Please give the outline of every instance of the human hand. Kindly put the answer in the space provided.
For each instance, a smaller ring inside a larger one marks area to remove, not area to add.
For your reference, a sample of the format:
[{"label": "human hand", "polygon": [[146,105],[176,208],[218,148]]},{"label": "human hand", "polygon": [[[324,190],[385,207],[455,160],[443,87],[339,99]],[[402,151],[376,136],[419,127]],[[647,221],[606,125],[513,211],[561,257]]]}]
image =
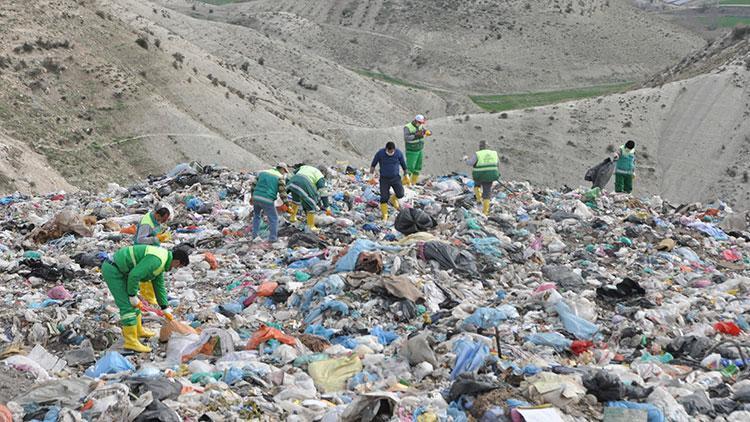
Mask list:
[{"label": "human hand", "polygon": [[138,297],[136,296],[129,296],[129,301],[130,303],[134,308],[141,309],[142,306],[140,301]]},{"label": "human hand", "polygon": [[173,311],[171,307],[168,307],[162,310],[162,311],[164,315],[164,318],[168,320],[169,321],[173,321],[174,317],[173,316]]}]

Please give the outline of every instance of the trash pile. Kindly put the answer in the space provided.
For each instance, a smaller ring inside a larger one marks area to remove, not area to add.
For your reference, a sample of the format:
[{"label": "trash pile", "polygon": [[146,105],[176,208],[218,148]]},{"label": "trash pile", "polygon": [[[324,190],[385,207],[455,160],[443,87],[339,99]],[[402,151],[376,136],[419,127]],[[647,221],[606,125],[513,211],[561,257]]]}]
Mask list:
[{"label": "trash pile", "polygon": [[[185,163],[169,173],[126,188],[113,184],[103,193],[53,194],[36,198],[17,194],[0,198],[0,294],[3,300],[0,354],[0,420],[45,420],[212,421],[256,419],[298,421],[567,421],[571,420],[640,421],[750,420],[750,236],[745,215],[722,203],[673,205],[659,199],[607,193],[598,188],[559,191],[534,188],[525,183],[502,183],[494,197],[489,218],[474,201],[473,182],[462,174],[428,179],[407,191],[402,210],[381,223],[377,186],[352,167],[331,169],[332,215],[318,214],[314,233],[282,216],[278,243],[250,238],[250,188],[255,175]],[[160,310],[145,308],[143,323],[160,334],[149,341],[153,353],[136,354],[124,352],[117,308],[99,273],[100,263],[119,248],[132,244],[133,225],[160,203],[174,209],[165,246],[189,249],[192,264],[165,275],[174,321],[164,320]]]}]

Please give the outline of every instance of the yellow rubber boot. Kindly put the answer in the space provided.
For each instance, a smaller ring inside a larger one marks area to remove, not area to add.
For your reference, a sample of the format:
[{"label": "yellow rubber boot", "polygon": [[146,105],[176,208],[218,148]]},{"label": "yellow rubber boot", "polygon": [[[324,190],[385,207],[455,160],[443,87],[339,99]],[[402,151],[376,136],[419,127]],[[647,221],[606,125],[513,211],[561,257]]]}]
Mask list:
[{"label": "yellow rubber boot", "polygon": [[402,184],[405,186],[409,186],[410,184],[410,179],[408,175],[404,175],[402,178]]},{"label": "yellow rubber boot", "polygon": [[319,229],[315,226],[315,214],[312,212],[307,212],[306,215],[306,222],[307,226],[311,231],[315,231]]},{"label": "yellow rubber boot", "polygon": [[138,338],[138,334],[137,325],[131,326],[123,326],[122,329],[124,340],[124,349],[131,350],[140,353],[151,353],[151,348],[142,344]]},{"label": "yellow rubber boot", "polygon": [[381,203],[380,206],[381,213],[383,222],[387,222],[388,220],[389,215],[388,214],[388,204],[386,203]]},{"label": "yellow rubber boot", "polygon": [[137,326],[136,324],[138,338],[150,338],[155,336],[155,333],[143,327],[142,322],[142,316],[140,313],[137,317]]},{"label": "yellow rubber boot", "polygon": [[483,205],[483,213],[486,217],[487,216],[489,215],[490,207],[490,201],[489,199],[485,199],[482,201]]},{"label": "yellow rubber boot", "polygon": [[474,192],[475,198],[477,202],[481,202],[482,200],[482,196],[481,187],[477,186],[474,187]]},{"label": "yellow rubber boot", "polygon": [[143,297],[148,303],[152,305],[156,305],[157,303],[153,286],[153,284],[149,281],[141,282],[140,283],[140,292]]},{"label": "yellow rubber boot", "polygon": [[419,175],[417,174],[411,174],[411,185],[416,185],[418,181]]},{"label": "yellow rubber boot", "polygon": [[398,199],[395,195],[391,195],[390,198],[390,203],[394,208],[394,209],[398,210],[400,209],[400,205]]},{"label": "yellow rubber boot", "polygon": [[295,223],[293,222],[297,222],[297,216],[299,209],[299,205],[297,204],[293,204],[291,205],[290,218],[290,222]]}]

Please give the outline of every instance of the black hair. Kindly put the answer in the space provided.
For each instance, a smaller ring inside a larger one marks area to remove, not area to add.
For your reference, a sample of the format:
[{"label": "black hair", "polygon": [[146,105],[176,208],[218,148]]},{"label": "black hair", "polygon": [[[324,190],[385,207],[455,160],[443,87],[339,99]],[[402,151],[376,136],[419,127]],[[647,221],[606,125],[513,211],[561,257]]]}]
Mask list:
[{"label": "black hair", "polygon": [[156,214],[160,216],[163,216],[170,215],[170,211],[169,209],[165,207],[161,207],[156,210],[155,213]]},{"label": "black hair", "polygon": [[183,249],[179,249],[175,248],[172,252],[173,257],[173,261],[175,260],[179,261],[182,266],[188,266],[190,262],[189,261],[189,256],[187,252]]},{"label": "black hair", "polygon": [[628,149],[633,149],[635,146],[635,142],[631,140],[630,140],[626,142],[625,147]]},{"label": "black hair", "polygon": [[392,150],[396,149],[395,143],[391,141],[390,141],[386,143],[385,148],[387,150]]}]

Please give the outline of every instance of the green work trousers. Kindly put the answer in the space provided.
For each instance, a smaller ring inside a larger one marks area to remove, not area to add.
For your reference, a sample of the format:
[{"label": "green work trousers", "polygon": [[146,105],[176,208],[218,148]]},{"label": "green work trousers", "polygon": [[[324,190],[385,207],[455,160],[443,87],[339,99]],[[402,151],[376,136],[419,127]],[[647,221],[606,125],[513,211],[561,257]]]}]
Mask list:
[{"label": "green work trousers", "polygon": [[633,188],[633,180],[634,176],[627,174],[615,174],[615,192],[620,192],[631,193]]},{"label": "green work trousers", "polygon": [[102,276],[115,300],[115,303],[119,309],[121,326],[133,326],[137,324],[137,318],[141,313],[140,309],[135,308],[130,304],[126,286],[127,284],[127,275],[122,273],[115,266],[106,261],[101,268]]},{"label": "green work trousers", "polygon": [[406,151],[406,159],[408,174],[412,175],[419,175],[422,169],[423,163],[423,150],[418,151]]}]

